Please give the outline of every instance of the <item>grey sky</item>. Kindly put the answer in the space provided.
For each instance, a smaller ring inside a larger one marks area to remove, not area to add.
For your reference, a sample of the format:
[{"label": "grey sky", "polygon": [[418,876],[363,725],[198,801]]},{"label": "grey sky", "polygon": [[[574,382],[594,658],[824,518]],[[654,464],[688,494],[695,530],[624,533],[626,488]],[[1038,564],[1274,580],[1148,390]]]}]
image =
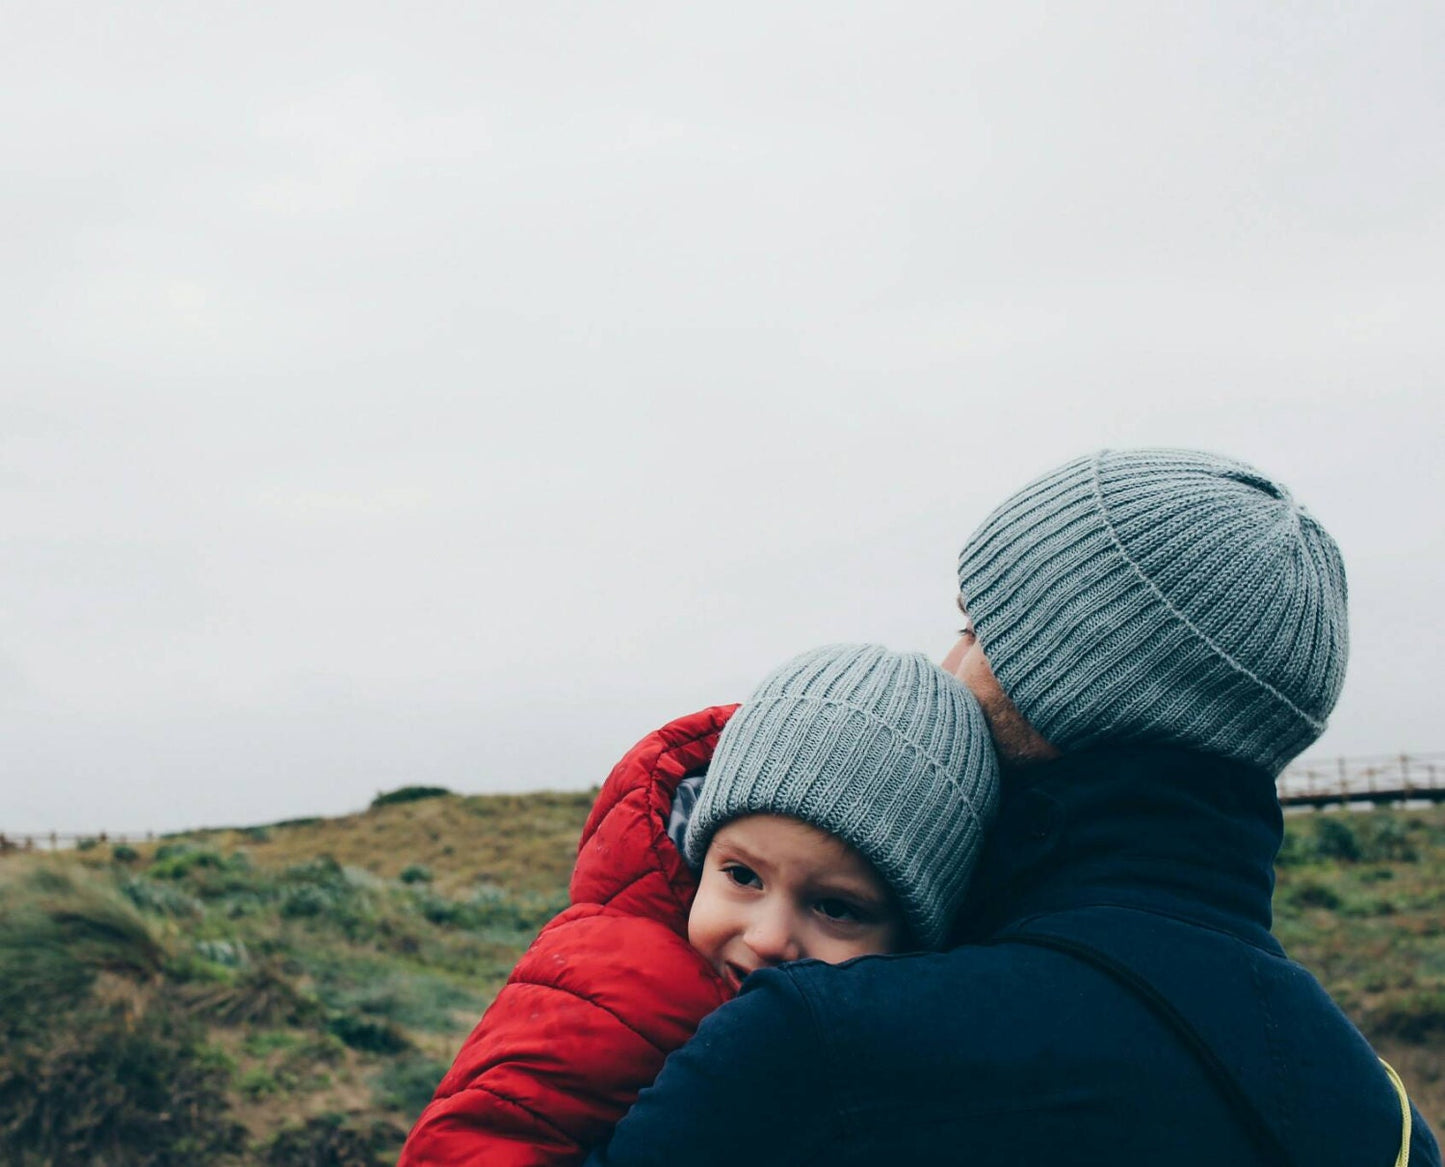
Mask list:
[{"label": "grey sky", "polygon": [[640,733],[697,705],[733,700],[790,653],[827,641],[868,639],[942,655],[954,636],[953,561],[966,534],[1004,494],[1055,462],[1100,445],[1192,444],[1249,458],[1286,481],[1340,539],[1352,580],[1353,658],[1343,701],[1317,753],[1372,753],[1445,747],[1440,727],[1445,276],[1445,12],[1437,3],[1362,4],[561,4],[7,4],[0,12],[0,395],[0,701],[0,830],[165,828],[341,812],[408,781],[478,790],[590,785]]}]

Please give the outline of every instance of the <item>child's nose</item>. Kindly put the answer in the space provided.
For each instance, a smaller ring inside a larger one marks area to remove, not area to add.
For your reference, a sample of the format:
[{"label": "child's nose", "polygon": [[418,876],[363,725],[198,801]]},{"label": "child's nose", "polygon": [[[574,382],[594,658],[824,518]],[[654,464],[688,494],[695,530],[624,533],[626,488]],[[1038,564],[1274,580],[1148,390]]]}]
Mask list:
[{"label": "child's nose", "polygon": [[764,910],[758,913],[753,919],[743,939],[761,963],[771,965],[801,958],[802,952],[790,920],[785,912]]}]

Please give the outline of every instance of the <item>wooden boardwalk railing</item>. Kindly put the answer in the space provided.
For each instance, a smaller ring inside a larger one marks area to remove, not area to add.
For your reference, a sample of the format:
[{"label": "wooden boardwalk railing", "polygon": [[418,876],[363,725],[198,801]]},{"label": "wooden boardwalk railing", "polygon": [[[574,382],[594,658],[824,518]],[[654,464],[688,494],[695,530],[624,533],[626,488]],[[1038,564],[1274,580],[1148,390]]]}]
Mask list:
[{"label": "wooden boardwalk railing", "polygon": [[1378,804],[1414,801],[1445,802],[1445,752],[1328,759],[1309,759],[1296,762],[1287,767],[1278,780],[1279,801],[1285,806],[1319,808],[1350,803]]},{"label": "wooden boardwalk railing", "polygon": [[0,852],[71,849],[76,848],[83,849],[102,844],[122,844],[155,841],[155,832],[137,832],[116,834],[103,832],[87,833],[50,832],[46,833],[0,833]]}]

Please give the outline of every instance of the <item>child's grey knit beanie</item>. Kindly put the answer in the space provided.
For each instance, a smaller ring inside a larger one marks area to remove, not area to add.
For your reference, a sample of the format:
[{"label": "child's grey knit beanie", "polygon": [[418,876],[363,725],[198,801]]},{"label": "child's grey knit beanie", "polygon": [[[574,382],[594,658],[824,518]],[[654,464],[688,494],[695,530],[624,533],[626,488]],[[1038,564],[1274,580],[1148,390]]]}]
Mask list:
[{"label": "child's grey knit beanie", "polygon": [[968,883],[998,803],[998,769],[987,725],[973,694],[922,655],[896,653],[877,646],[829,646],[800,655],[769,675],[725,725],[687,828],[684,854],[698,868],[715,831],[732,819],[756,813],[785,815],[805,821],[847,842],[871,862],[896,895],[918,943],[927,948],[940,947]]},{"label": "child's grey knit beanie", "polygon": [[959,562],[960,593],[999,685],[1035,729],[1060,750],[1071,751],[1108,741],[1150,741],[1176,744],[1258,765],[1273,775],[1320,735],[1340,693],[1348,652],[1346,577],[1338,547],[1322,526],[1277,483],[1246,464],[1195,450],[1142,449],[1102,452],[1067,463],[1023,488],[994,512],[967,542]]}]

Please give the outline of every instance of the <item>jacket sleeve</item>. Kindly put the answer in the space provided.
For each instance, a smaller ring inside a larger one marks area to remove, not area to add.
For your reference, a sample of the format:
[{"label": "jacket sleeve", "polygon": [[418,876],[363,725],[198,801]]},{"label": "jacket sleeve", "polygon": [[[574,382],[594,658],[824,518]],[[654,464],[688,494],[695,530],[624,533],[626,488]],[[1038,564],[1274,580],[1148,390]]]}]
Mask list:
[{"label": "jacket sleeve", "polygon": [[483,1163],[491,1167],[552,1167],[580,1163],[590,1148],[602,1142],[642,1089],[654,1080],[668,1054],[686,1041],[703,1016],[727,1000],[727,990],[702,958],[675,932],[657,921],[614,913],[596,905],[577,905],[558,917],[538,936],[463,1047],[407,1139],[398,1167]]},{"label": "jacket sleeve", "polygon": [[767,970],[753,974],[738,998],[704,1019],[694,1038],[669,1058],[653,1086],[642,1092],[635,1106],[617,1125],[609,1143],[599,1146],[586,1161],[587,1167],[663,1167],[685,1162],[691,1167],[733,1167],[742,1162],[758,1167],[790,1167],[819,1160],[838,1130],[819,1032],[809,1007],[787,970]]}]

